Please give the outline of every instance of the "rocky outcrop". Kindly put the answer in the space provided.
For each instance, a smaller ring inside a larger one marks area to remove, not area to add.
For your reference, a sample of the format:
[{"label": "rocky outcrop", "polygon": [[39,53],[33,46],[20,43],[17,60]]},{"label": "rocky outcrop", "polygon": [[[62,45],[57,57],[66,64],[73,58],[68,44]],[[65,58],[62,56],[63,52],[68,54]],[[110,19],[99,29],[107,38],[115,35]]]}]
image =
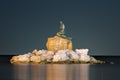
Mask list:
[{"label": "rocky outcrop", "polygon": [[95,58],[88,55],[88,49],[76,49],[75,51],[66,49],[64,50],[59,50],[56,52],[51,51],[47,50],[35,50],[30,53],[22,54],[24,55],[13,56],[10,61],[12,63],[37,63],[41,64],[46,63],[62,63],[60,62],[65,63],[104,63],[103,61],[97,60]]},{"label": "rocky outcrop", "polygon": [[47,50],[36,50],[36,49],[34,50],[30,53],[22,54],[24,55],[13,56],[10,60],[11,63],[41,63],[39,64],[48,63],[104,63],[103,61],[97,60],[95,58],[88,55],[88,49],[76,49],[74,52],[72,49],[73,45],[72,47],[72,39],[71,37],[67,37],[65,34],[65,26],[62,21],[61,23],[60,21],[60,31],[58,32],[57,33],[54,37],[49,37],[46,43]]}]

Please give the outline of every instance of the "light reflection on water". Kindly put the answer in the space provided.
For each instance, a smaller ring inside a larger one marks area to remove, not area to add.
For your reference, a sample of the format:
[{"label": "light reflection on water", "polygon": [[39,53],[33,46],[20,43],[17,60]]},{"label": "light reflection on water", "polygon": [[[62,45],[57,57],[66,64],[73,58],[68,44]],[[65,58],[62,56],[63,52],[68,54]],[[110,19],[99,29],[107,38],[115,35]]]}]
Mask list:
[{"label": "light reflection on water", "polygon": [[43,64],[45,65],[39,64],[16,64],[14,65],[13,66],[13,79],[16,80],[89,80],[89,64]]}]

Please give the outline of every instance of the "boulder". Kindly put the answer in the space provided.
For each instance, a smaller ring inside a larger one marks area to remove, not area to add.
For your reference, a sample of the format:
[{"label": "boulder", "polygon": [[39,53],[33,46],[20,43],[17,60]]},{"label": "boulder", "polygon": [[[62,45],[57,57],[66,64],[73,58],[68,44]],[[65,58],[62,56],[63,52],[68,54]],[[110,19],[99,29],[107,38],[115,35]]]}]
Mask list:
[{"label": "boulder", "polygon": [[56,51],[60,50],[66,50],[64,49],[72,50],[72,41],[66,38],[61,37],[57,36],[53,37],[48,38],[46,45],[47,49],[50,51],[58,52]]}]

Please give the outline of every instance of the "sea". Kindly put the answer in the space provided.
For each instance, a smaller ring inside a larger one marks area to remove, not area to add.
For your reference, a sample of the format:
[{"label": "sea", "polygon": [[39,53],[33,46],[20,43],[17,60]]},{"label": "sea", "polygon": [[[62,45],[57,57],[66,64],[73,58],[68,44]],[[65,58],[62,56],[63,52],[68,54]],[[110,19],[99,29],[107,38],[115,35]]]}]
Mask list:
[{"label": "sea", "polygon": [[13,55],[1,55],[0,58],[0,80],[120,80],[120,56],[93,56],[97,59],[105,61],[105,63],[103,64],[71,64],[29,64],[12,64],[11,65],[10,60]]}]

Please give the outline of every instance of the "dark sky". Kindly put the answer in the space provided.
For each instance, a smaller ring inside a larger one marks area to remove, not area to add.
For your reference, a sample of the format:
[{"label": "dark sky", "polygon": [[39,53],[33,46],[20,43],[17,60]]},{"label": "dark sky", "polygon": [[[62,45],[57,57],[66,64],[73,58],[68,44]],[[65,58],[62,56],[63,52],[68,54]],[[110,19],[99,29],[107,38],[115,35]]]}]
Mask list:
[{"label": "dark sky", "polygon": [[55,35],[57,31],[58,33],[59,29],[59,22],[62,21],[64,22],[65,26],[66,35],[73,38],[72,40],[74,49],[79,48],[87,48],[90,50],[89,53],[91,55],[120,55],[120,35],[119,37],[120,31],[120,0],[1,0],[0,3],[0,55],[6,55],[21,54],[25,53],[30,52],[35,49],[46,49],[45,45],[48,37],[56,36]]}]

